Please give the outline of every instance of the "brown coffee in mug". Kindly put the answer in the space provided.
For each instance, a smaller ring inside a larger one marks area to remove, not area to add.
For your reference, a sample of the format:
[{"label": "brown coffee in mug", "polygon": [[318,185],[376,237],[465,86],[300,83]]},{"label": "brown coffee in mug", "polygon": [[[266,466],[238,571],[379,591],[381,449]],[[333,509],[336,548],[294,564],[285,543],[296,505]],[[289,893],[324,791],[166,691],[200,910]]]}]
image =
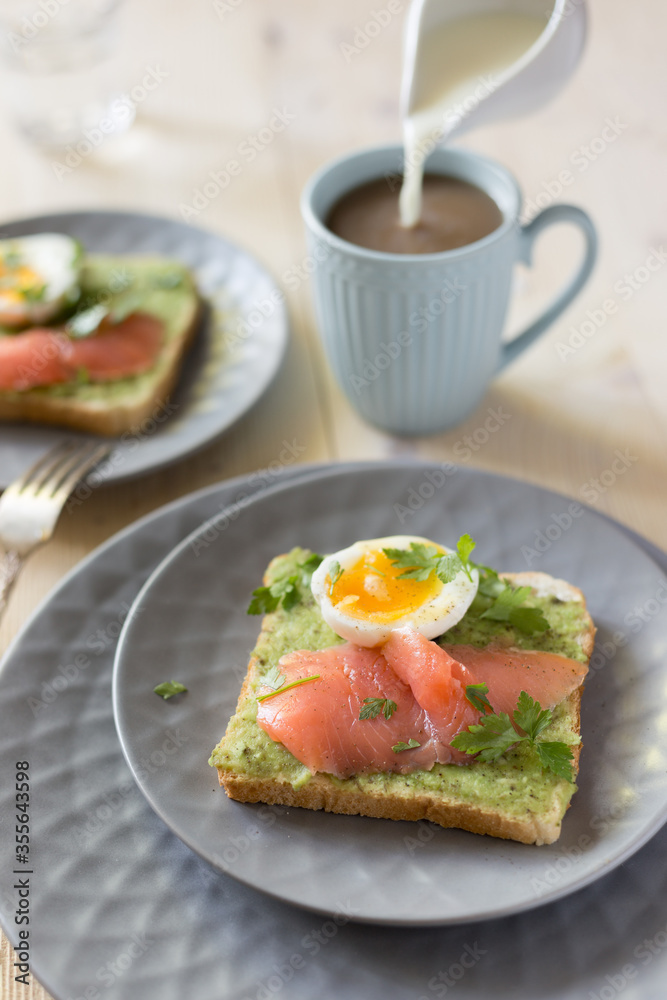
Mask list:
[{"label": "brown coffee in mug", "polygon": [[365,183],[349,191],[338,200],[327,217],[326,225],[336,235],[349,242],[371,250],[397,254],[428,254],[451,250],[477,241],[493,232],[502,224],[503,216],[495,201],[481,189],[470,183],[451,176],[426,173],[423,184],[422,217],[416,226],[407,229],[400,224],[399,207],[400,184],[392,188],[386,179],[382,178]]}]

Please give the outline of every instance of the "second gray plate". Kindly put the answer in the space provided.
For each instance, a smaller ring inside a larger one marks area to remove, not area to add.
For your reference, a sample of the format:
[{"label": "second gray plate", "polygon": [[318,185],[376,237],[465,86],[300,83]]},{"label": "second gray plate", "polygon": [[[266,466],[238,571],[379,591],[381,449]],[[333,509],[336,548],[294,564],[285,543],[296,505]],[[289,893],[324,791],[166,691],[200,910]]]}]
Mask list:
[{"label": "second gray plate", "polygon": [[[115,254],[158,254],[177,259],[191,269],[207,306],[196,341],[187,356],[169,408],[159,405],[137,433],[121,435],[111,456],[88,479],[92,483],[119,481],[161,468],[206,445],[240,418],[265,392],[280,366],[289,333],[284,298],[270,275],[253,256],[220,236],[177,221],[135,213],[97,211],[69,213],[37,217],[4,224],[0,230],[4,238],[43,232],[63,232],[80,240],[87,252]],[[0,490],[21,475],[41,454],[64,438],[79,436],[65,429],[43,425],[2,423],[0,427]]]},{"label": "second gray plate", "polygon": [[[458,923],[516,913],[562,897],[597,879],[634,853],[667,818],[667,730],[662,699],[667,627],[652,611],[660,581],[656,565],[624,533],[589,509],[574,518],[568,515],[568,501],[529,485],[479,472],[433,473],[428,467],[378,463],[372,469],[331,470],[266,493],[228,516],[223,512],[179,545],[154,573],[138,597],[119,642],[114,679],[114,712],[123,750],[138,783],[153,808],[183,841],[221,870],[273,896],[321,912],[369,922],[407,925]],[[409,532],[449,542],[467,530],[475,537],[479,560],[505,570],[543,570],[582,587],[598,627],[598,648],[587,683],[582,718],[584,746],[578,791],[557,844],[538,848],[421,824],[399,823],[232,802],[218,789],[216,772],[205,763],[233,711],[259,622],[245,613],[249,595],[271,557],[300,543],[322,553],[337,550],[360,538]],[[165,703],[151,692],[156,683],[173,678],[184,682],[190,693]],[[187,737],[189,751],[169,756],[166,731]]]}]

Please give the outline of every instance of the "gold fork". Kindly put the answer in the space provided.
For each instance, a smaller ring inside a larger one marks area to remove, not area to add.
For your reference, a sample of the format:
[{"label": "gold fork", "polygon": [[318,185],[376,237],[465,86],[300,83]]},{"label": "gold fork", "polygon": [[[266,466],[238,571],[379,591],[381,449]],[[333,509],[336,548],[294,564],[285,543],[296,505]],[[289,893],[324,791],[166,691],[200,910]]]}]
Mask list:
[{"label": "gold fork", "polygon": [[59,516],[68,498],[80,480],[111,451],[111,445],[88,442],[81,444],[68,440],[48,452],[18,480],[7,488],[0,498],[0,548],[5,551],[0,553],[0,617],[6,607],[11,588],[28,554],[51,537]]}]

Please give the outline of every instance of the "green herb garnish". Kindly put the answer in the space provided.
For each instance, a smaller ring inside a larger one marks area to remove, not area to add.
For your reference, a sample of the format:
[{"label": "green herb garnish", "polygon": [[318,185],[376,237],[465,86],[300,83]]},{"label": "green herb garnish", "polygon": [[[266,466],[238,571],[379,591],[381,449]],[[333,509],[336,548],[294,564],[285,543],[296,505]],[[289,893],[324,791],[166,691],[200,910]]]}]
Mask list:
[{"label": "green herb garnish", "polygon": [[247,610],[247,614],[265,614],[275,611],[281,603],[286,612],[302,601],[304,590],[308,588],[312,574],[322,561],[322,557],[313,553],[297,566],[298,572],[287,577],[283,577],[269,586],[262,586],[252,591],[252,599]]},{"label": "green herb garnish", "polygon": [[415,740],[411,738],[407,742],[400,741],[396,744],[392,746],[392,750],[397,753],[416,748],[420,747],[420,743]]},{"label": "green herb garnish", "polygon": [[336,584],[343,574],[345,570],[341,567],[339,562],[334,560],[331,565],[329,573],[330,582],[329,595],[333,595],[333,590]]},{"label": "green herb garnish", "polygon": [[165,700],[167,700],[175,695],[186,692],[188,690],[182,683],[171,680],[173,681],[164,682],[156,686],[153,691]]},{"label": "green herb garnish", "polygon": [[[479,724],[470,726],[453,738],[451,745],[466,753],[476,755],[477,760],[487,762],[495,760],[520,742],[527,742],[536,751],[543,768],[570,782],[574,782],[574,771],[570,762],[574,757],[566,743],[538,740],[539,736],[552,720],[551,709],[542,710],[540,704],[523,691],[519,695],[513,723],[507,713],[487,714],[482,717]],[[466,696],[473,703],[468,694],[470,688],[478,689],[487,685],[467,685]]]},{"label": "green herb garnish", "polygon": [[271,687],[276,690],[283,686],[286,680],[286,676],[280,673],[278,666],[274,665],[267,673],[263,679],[262,677],[262,682],[266,685]]},{"label": "green herb garnish", "polygon": [[22,256],[17,250],[11,249],[4,254],[4,262],[7,268],[12,269],[18,269],[22,263]]},{"label": "green herb garnish", "polygon": [[484,713],[488,710],[493,713],[493,708],[487,698],[488,690],[486,683],[480,683],[478,684],[471,684],[466,686],[465,693],[466,698],[475,708]]},{"label": "green herb garnish", "polygon": [[457,553],[442,554],[435,545],[411,542],[408,549],[387,548],[382,550],[393,565],[405,570],[399,575],[399,579],[407,578],[424,581],[435,573],[443,584],[451,582],[462,570],[471,581],[473,565],[468,558],[476,545],[469,534],[463,534],[457,544]]},{"label": "green herb garnish", "polygon": [[530,634],[547,631],[550,627],[548,620],[544,617],[540,610],[536,608],[522,606],[531,593],[531,588],[527,586],[520,587],[513,589],[509,585],[505,585],[490,607],[478,617],[500,622],[507,622],[526,634]]},{"label": "green herb garnish", "polygon": [[299,679],[287,684],[284,684],[280,687],[266,694],[257,697],[257,701],[261,702],[267,699],[313,680],[319,679],[320,675],[313,675],[308,677]]},{"label": "green herb garnish", "polygon": [[43,301],[47,288],[47,284],[43,284],[39,285],[35,285],[29,286],[22,290],[24,296],[27,302],[39,302]]},{"label": "green herb garnish", "polygon": [[108,305],[96,304],[77,313],[66,323],[65,328],[68,335],[74,339],[79,339],[87,337],[96,332],[101,322],[109,313]]},{"label": "green herb garnish", "polygon": [[365,698],[360,712],[359,719],[362,720],[375,719],[381,712],[388,721],[397,709],[397,704],[392,700],[385,698],[372,698]]}]

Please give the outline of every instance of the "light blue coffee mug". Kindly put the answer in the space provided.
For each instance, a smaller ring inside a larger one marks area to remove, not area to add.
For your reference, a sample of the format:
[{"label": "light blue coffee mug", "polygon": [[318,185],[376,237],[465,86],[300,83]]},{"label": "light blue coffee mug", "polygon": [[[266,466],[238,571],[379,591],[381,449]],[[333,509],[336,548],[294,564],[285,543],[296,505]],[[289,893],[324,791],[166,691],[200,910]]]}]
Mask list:
[{"label": "light blue coffee mug", "polygon": [[[325,166],[309,180],[302,195],[301,208],[307,232],[317,319],[328,359],[341,386],[351,403],[366,420],[394,434],[421,435],[445,430],[462,422],[479,404],[492,377],[535,341],[554,321],[583,287],[594,266],[598,242],[592,221],[584,211],[571,205],[551,205],[525,226],[520,225],[521,193],[513,174],[494,161],[460,149],[437,148],[427,160],[427,171],[463,179],[486,191],[499,207],[504,219],[498,229],[482,239],[451,251],[421,255],[383,253],[357,246],[334,235],[325,225],[330,210],[343,194],[368,181],[384,177],[395,184],[397,165],[401,163],[402,147],[390,146],[354,152]],[[585,238],[585,254],[576,274],[536,321],[507,344],[501,343],[515,262],[530,264],[533,242],[550,224],[570,222],[581,228]]]}]

